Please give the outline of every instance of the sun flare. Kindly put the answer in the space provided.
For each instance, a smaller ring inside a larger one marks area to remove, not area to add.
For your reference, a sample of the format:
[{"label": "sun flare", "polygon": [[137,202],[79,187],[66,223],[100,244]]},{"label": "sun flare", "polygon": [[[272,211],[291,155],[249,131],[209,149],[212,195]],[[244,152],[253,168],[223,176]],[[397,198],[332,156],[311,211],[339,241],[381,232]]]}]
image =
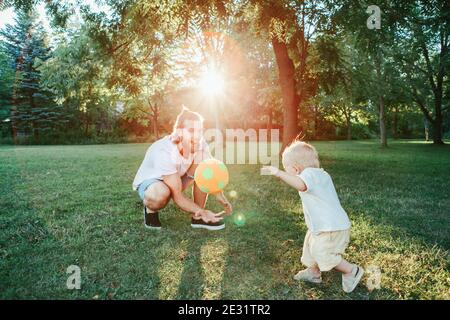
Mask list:
[{"label": "sun flare", "polygon": [[214,96],[223,93],[224,87],[224,80],[220,73],[217,72],[212,70],[209,70],[203,74],[200,80],[200,88],[202,92],[206,95],[209,95]]}]

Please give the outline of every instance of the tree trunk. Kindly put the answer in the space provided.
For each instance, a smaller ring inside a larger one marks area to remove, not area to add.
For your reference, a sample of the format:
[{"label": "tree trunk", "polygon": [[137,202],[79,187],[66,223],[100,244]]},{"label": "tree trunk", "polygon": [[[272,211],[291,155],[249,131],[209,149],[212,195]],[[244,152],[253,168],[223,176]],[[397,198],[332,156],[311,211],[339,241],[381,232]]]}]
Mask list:
[{"label": "tree trunk", "polygon": [[427,66],[428,79],[430,83],[434,97],[434,101],[435,117],[433,122],[432,120],[433,132],[433,144],[444,144],[443,139],[443,124],[442,109],[443,87],[445,72],[445,65],[446,58],[448,54],[448,34],[443,34],[441,29],[440,35],[440,45],[439,64],[436,76],[436,80],[435,82],[433,69],[431,61],[426,43],[423,40],[421,43],[422,52],[426,62]]},{"label": "tree trunk", "polygon": [[394,139],[398,139],[398,111],[396,106],[393,110],[393,137]]},{"label": "tree trunk", "polygon": [[[36,120],[32,120],[31,123],[31,129],[33,137],[35,142],[38,142],[39,140],[39,129]],[[36,108],[35,103],[32,92],[30,92],[29,95],[30,113],[33,114]]]},{"label": "tree trunk", "polygon": [[271,135],[273,114],[271,109],[269,106],[267,109],[268,120],[267,125],[267,129],[268,135],[267,137],[268,141],[271,141]]},{"label": "tree trunk", "polygon": [[443,139],[443,130],[442,121],[443,123],[442,114],[440,113],[438,114],[436,114],[434,123],[433,124],[433,143],[439,145],[440,145],[444,144]]},{"label": "tree trunk", "polygon": [[387,147],[387,139],[386,130],[385,111],[384,98],[382,94],[381,94],[379,99],[379,116],[380,134],[381,146],[383,147]]},{"label": "tree trunk", "polygon": [[87,115],[85,111],[85,116],[84,114],[85,120],[85,136],[87,139],[88,135],[89,125],[89,120]]},{"label": "tree trunk", "polygon": [[425,141],[429,142],[427,141],[429,141],[429,123],[428,119],[424,116],[424,125]]},{"label": "tree trunk", "polygon": [[[443,88],[442,90],[443,82],[443,78],[444,72],[443,70],[444,66],[441,64],[439,72],[437,76],[437,83],[436,88],[434,92],[435,117],[433,127],[433,144],[444,144],[443,139],[443,125],[442,106]],[[442,64],[442,59],[440,63]]]},{"label": "tree trunk", "polygon": [[158,116],[156,115],[155,114],[152,118],[152,122],[153,130],[154,135],[157,140],[159,139],[158,121]]},{"label": "tree trunk", "polygon": [[279,75],[279,82],[281,87],[283,103],[283,127],[282,150],[299,134],[298,122],[298,108],[300,99],[296,91],[296,85],[294,65],[288,54],[286,44],[279,41],[275,38],[273,38],[272,43],[278,67]]},{"label": "tree trunk", "polygon": [[351,106],[348,107],[344,104],[342,107],[342,111],[345,118],[346,124],[347,136],[347,140],[351,140],[352,139],[351,132],[351,115],[352,113]]},{"label": "tree trunk", "polygon": [[317,139],[318,135],[318,108],[316,103],[314,106],[314,138]]},{"label": "tree trunk", "polygon": [[347,119],[347,140],[352,140],[351,127],[351,123],[350,119]]},{"label": "tree trunk", "polygon": [[387,147],[386,123],[385,118],[384,92],[383,91],[384,86],[382,82],[383,82],[382,74],[381,69],[381,55],[380,50],[379,50],[376,57],[376,67],[377,77],[380,85],[378,94],[379,96],[379,120],[380,134],[380,138],[381,146],[383,147]]}]

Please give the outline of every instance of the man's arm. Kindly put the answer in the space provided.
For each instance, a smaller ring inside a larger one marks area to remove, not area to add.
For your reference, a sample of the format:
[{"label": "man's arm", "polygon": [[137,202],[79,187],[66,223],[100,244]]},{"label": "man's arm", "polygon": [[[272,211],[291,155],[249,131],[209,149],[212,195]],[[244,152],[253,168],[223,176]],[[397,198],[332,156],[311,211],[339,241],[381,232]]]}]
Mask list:
[{"label": "man's arm", "polygon": [[[225,211],[225,215],[231,215],[233,210],[231,203],[228,200],[223,192],[218,192],[220,193],[215,194],[215,196],[219,203],[224,207]],[[213,157],[210,152],[209,147],[207,147],[203,150],[202,151],[202,155],[201,160],[208,159],[212,159]]]},{"label": "man's arm", "polygon": [[173,175],[163,176],[164,183],[168,186],[171,192],[172,197],[177,206],[184,211],[194,214],[203,209],[194,202],[184,196],[182,192],[182,183],[180,177],[176,174],[171,174]]},{"label": "man's arm", "polygon": [[180,178],[177,173],[171,175],[163,176],[163,181],[169,188],[171,192],[172,198],[178,207],[184,211],[194,214],[197,217],[202,217],[205,222],[216,222],[222,219],[218,214],[215,214],[208,210],[202,208],[194,202],[184,196],[182,192],[182,183]]},{"label": "man's arm", "polygon": [[224,207],[225,211],[225,215],[231,215],[232,211],[233,211],[231,203],[228,200],[225,196],[223,192],[221,192],[214,195],[219,202]]}]

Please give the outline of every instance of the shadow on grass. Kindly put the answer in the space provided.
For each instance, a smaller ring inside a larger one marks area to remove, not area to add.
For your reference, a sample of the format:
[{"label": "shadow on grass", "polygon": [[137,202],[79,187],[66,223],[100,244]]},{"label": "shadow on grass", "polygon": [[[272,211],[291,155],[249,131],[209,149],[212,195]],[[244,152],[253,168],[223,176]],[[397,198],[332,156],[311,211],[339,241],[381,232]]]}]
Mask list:
[{"label": "shadow on grass", "polygon": [[[201,239],[197,238],[196,240],[188,240],[188,253],[185,259],[177,292],[175,299],[192,299],[194,300],[203,298],[205,283],[205,276],[201,258],[201,249],[205,242],[206,238],[204,234],[203,234]],[[198,230],[200,234],[203,231]]]}]

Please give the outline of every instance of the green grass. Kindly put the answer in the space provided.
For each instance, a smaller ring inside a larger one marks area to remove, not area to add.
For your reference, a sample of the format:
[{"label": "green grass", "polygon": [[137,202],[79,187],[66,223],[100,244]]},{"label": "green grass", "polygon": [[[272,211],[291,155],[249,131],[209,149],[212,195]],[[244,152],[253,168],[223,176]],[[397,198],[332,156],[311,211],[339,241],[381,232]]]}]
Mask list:
[{"label": "green grass", "polygon": [[[144,144],[115,145],[0,147],[0,299],[53,299],[383,299],[450,299],[450,270],[449,266],[450,232],[450,146],[436,147],[416,141],[391,141],[389,149],[381,150],[375,141],[343,142],[313,142],[319,151],[322,165],[332,176],[343,206],[348,212],[353,225],[351,242],[346,254],[346,259],[364,266],[374,265],[382,269],[381,288],[369,292],[364,282],[350,295],[341,290],[339,275],[335,272],[327,272],[321,285],[298,284],[291,277],[302,267],[300,261],[302,243],[306,230],[298,194],[272,177],[260,177],[258,165],[229,165],[230,181],[225,192],[236,191],[238,196],[233,199],[235,214],[227,219],[227,229],[217,232],[191,229],[189,217],[171,204],[160,213],[164,229],[160,232],[145,230],[142,223],[142,206],[135,192],[131,190],[131,183],[148,145]],[[81,267],[82,290],[68,290],[66,269],[70,264]],[[219,209],[214,199],[210,199],[210,208]],[[238,216],[245,217],[245,224],[239,223]]]}]

